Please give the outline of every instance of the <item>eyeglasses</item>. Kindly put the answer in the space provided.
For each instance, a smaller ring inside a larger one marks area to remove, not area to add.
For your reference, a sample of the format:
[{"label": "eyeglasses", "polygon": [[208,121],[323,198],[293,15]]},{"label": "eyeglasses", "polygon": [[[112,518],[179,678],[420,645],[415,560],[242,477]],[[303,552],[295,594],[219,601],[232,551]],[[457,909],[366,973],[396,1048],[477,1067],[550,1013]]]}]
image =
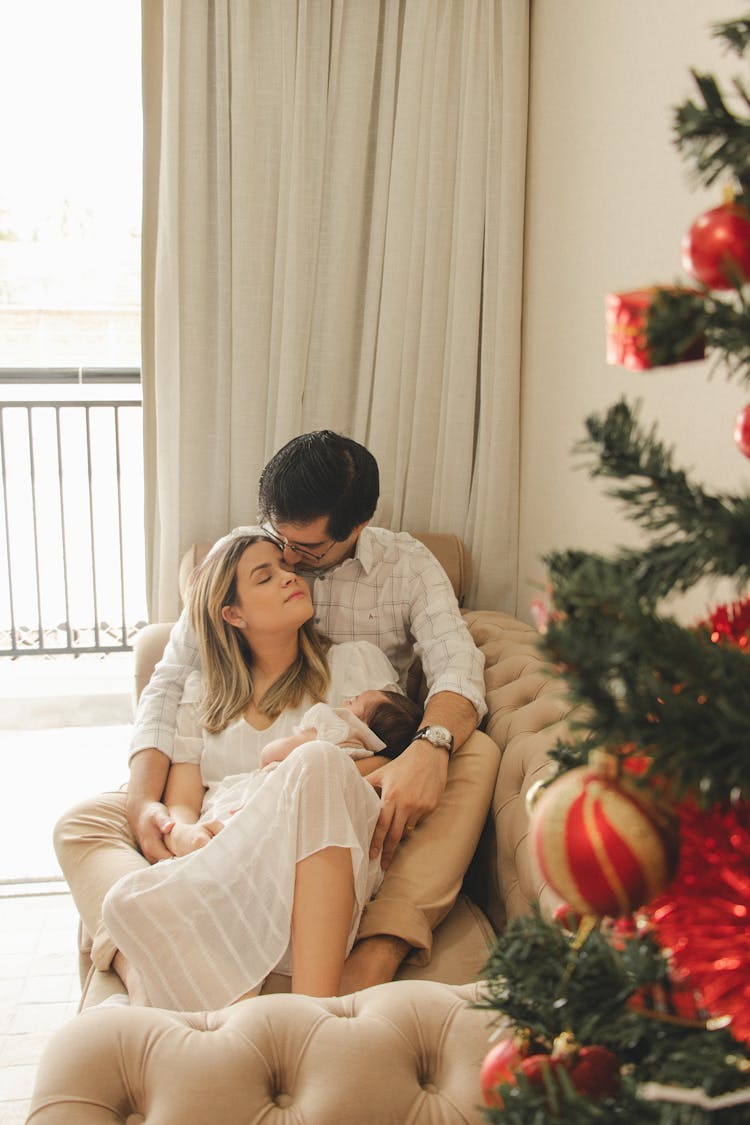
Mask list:
[{"label": "eyeglasses", "polygon": [[273,527],[267,523],[261,525],[261,529],[279,548],[282,552],[288,549],[308,560],[318,563],[322,561],[335,544],[336,540],[332,539],[327,548],[320,554],[313,552],[307,548],[294,543],[279,535]]}]

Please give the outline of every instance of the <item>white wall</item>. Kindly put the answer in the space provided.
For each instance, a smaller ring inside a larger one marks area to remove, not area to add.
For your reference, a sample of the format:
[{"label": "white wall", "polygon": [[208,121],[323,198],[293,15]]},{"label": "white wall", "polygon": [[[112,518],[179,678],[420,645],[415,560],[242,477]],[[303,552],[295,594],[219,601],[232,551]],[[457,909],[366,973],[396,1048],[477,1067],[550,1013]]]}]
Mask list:
[{"label": "white wall", "polygon": [[[518,616],[530,621],[529,602],[544,581],[543,554],[572,546],[607,552],[620,542],[637,542],[637,530],[624,522],[621,510],[575,463],[571,448],[584,434],[583,420],[625,395],[643,400],[643,420],[659,420],[661,438],[675,447],[678,464],[695,467],[697,478],[712,488],[740,490],[750,478],[750,464],[734,446],[733,420],[750,395],[739,382],[728,384],[721,370],[709,381],[710,360],[636,375],[605,364],[604,298],[607,292],[686,281],[680,266],[680,241],[694,217],[721,202],[720,188],[708,193],[690,182],[690,168],[671,143],[672,107],[694,93],[689,67],[727,77],[748,70],[735,55],[726,55],[709,33],[709,23],[744,14],[747,4],[726,0],[534,0],[532,30],[530,147],[527,209]],[[703,612],[710,603],[703,591],[694,612]]]}]

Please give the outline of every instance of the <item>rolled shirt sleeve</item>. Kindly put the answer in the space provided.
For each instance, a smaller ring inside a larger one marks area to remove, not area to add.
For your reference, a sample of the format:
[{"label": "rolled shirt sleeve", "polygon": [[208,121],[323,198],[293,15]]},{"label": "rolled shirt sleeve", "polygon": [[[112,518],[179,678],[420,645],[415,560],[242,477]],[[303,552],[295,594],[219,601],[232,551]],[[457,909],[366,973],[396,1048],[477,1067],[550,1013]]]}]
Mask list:
[{"label": "rolled shirt sleeve", "polygon": [[142,749],[156,748],[172,759],[178,707],[183,696],[183,691],[189,676],[199,667],[199,653],[197,639],[190,623],[187,613],[185,609],[172,630],[162,658],[156,666],[149,682],[140,697],[130,749],[130,759]]},{"label": "rolled shirt sleeve", "polygon": [[412,576],[409,585],[411,593],[411,630],[414,640],[414,652],[420,659],[428,688],[427,701],[434,695],[443,691],[453,692],[470,700],[477,711],[479,722],[487,712],[484,678],[484,656],[476,646],[462,617],[450,581],[438,562],[427,549],[419,545],[410,560]]},{"label": "rolled shirt sleeve", "polygon": [[174,736],[172,762],[179,763],[200,764],[204,746],[203,732],[199,722],[198,709],[202,693],[202,682],[200,672],[194,671],[189,676],[186,682],[182,697],[176,709],[176,726]]}]

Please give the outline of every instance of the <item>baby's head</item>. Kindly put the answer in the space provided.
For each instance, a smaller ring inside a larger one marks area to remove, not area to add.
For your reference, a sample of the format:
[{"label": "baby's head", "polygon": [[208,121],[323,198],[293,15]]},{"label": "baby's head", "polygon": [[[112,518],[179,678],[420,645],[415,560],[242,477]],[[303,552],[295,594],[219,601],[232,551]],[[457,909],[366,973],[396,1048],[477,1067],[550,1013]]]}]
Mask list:
[{"label": "baby's head", "polygon": [[385,755],[393,759],[403,752],[413,739],[422,717],[422,709],[407,697],[395,691],[370,689],[345,702],[345,706],[357,717],[367,724],[374,733],[386,744]]}]

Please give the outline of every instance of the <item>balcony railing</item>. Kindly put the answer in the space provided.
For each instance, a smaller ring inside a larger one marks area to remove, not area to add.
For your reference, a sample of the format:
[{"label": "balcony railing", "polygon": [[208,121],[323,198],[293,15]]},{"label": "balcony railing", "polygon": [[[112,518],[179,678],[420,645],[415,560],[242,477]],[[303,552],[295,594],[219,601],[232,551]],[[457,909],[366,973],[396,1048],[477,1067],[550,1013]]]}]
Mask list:
[{"label": "balcony railing", "polygon": [[4,524],[0,533],[0,656],[121,651],[130,649],[133,637],[146,618],[144,570],[142,416],[139,371],[131,369],[102,369],[0,370],[0,515]]}]

